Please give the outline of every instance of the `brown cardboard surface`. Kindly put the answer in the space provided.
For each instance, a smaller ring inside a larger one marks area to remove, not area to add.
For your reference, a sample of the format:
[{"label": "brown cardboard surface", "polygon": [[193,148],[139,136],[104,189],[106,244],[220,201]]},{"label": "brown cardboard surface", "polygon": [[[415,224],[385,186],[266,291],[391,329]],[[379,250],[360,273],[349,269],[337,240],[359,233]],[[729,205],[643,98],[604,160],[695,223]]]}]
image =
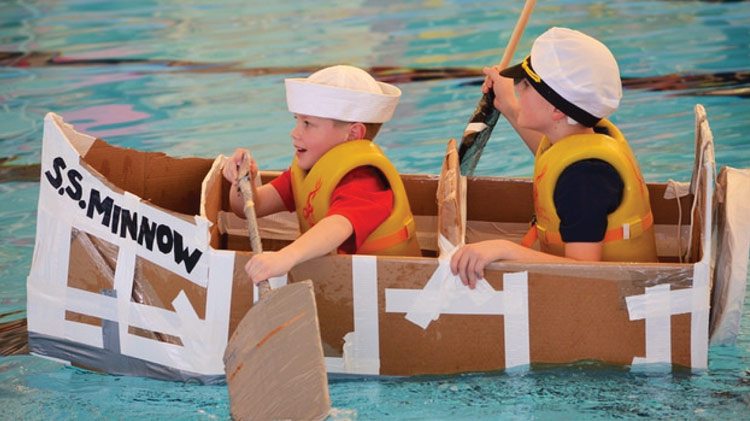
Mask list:
[{"label": "brown cardboard surface", "polygon": [[172,302],[182,290],[184,292],[193,307],[199,319],[205,319],[207,291],[206,288],[197,285],[192,282],[141,257],[137,257],[134,288],[138,288],[144,291],[154,291],[145,295],[149,298],[139,302],[172,311],[175,311]]},{"label": "brown cardboard surface", "polygon": [[464,235],[463,218],[461,213],[462,205],[466,201],[466,197],[461,187],[459,162],[455,139],[451,139],[448,143],[445,159],[442,166],[440,180],[438,184],[437,195],[436,199],[438,204],[438,232],[444,236],[452,245],[460,245],[464,240]]},{"label": "brown cardboard surface", "polygon": [[165,209],[188,215],[195,215],[199,213],[201,183],[211,166],[212,160],[201,158],[173,158],[159,152],[145,152],[112,146],[97,138],[83,158],[86,163],[98,171],[109,182],[120,189],[128,191]]},{"label": "brown cardboard surface", "polygon": [[[582,360],[595,360],[624,365],[630,364],[634,357],[645,356],[645,325],[643,321],[630,321],[624,299],[628,295],[642,294],[646,287],[668,282],[674,290],[692,286],[692,265],[680,264],[669,265],[651,264],[632,266],[625,269],[619,264],[592,265],[588,264],[563,265],[511,262],[493,264],[486,273],[488,282],[497,290],[503,290],[502,274],[524,270],[529,271],[529,296],[530,352],[531,362],[566,363]],[[438,265],[435,259],[379,258],[377,263],[380,348],[380,375],[446,374],[459,372],[497,370],[505,367],[503,316],[442,315],[425,330],[406,320],[403,313],[385,313],[385,288],[422,288]],[[351,258],[347,256],[329,256],[304,263],[294,268],[289,280],[307,277],[314,279],[322,337],[329,356],[341,356],[344,335],[353,330],[353,316],[351,282]],[[690,366],[690,315],[672,315],[672,356],[674,364]]]},{"label": "brown cardboard surface", "polygon": [[641,321],[629,322],[627,309],[621,305],[618,285],[617,281],[602,279],[583,279],[568,275],[551,276],[531,274],[529,281],[529,315],[531,360],[535,362],[561,363],[587,359],[592,359],[619,364],[630,364],[635,356],[645,356],[645,323]]},{"label": "brown cardboard surface", "polygon": [[[422,288],[437,267],[437,262],[434,258],[408,261],[401,259],[378,259],[379,291],[380,343],[381,374],[388,375],[448,374],[462,372],[497,370],[504,367],[504,318],[500,316],[476,316],[443,314],[425,330],[405,319],[405,313],[385,313],[385,288]],[[488,276],[487,280],[496,289],[502,290],[502,281],[496,276]]]},{"label": "brown cardboard surface", "polygon": [[401,174],[402,180],[409,199],[411,210],[414,215],[437,215],[437,210],[436,195],[439,176],[435,175],[423,175]]},{"label": "brown cardboard surface", "polygon": [[677,204],[677,199],[664,199],[664,194],[667,188],[667,183],[648,183],[649,195],[655,224],[678,224],[679,207],[682,207],[682,218],[681,222],[684,226],[690,224],[689,210],[693,202],[694,196],[690,194],[679,199],[680,205]]},{"label": "brown cardboard surface", "polygon": [[692,317],[689,313],[671,316],[671,360],[674,365],[685,367],[691,367],[691,325]]},{"label": "brown cardboard surface", "polygon": [[98,294],[103,290],[114,289],[114,267],[116,266],[117,246],[85,232],[74,229],[71,235],[71,241],[68,268],[68,286]]},{"label": "brown cardboard surface", "polygon": [[65,320],[70,321],[87,324],[98,327],[102,327],[102,322],[101,318],[91,316],[68,310],[66,310],[65,315]]},{"label": "brown cardboard surface", "polygon": [[[232,297],[230,311],[229,329],[228,334],[230,338],[240,322],[252,306],[253,302],[253,285],[243,268],[252,255],[250,252],[236,252],[233,272]],[[247,238],[245,238],[245,244],[247,244]]]},{"label": "brown cardboard surface", "polygon": [[321,337],[326,355],[330,357],[338,357],[342,355],[344,342],[343,338],[345,334],[354,330],[353,292],[351,278],[352,269],[351,258],[344,256],[327,256],[305,262],[294,267],[288,275],[289,282],[296,282],[308,279],[312,280],[315,293],[321,332]]}]

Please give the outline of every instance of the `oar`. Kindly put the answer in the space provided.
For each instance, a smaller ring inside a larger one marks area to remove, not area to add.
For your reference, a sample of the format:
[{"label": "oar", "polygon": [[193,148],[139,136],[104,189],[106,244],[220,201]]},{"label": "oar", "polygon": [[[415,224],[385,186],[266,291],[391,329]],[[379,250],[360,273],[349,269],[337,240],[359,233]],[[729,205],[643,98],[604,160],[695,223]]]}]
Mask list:
[{"label": "oar", "polygon": [[[483,150],[491,134],[500,114],[494,106],[494,92],[491,90],[481,98],[463,134],[459,150],[459,158],[462,175],[468,176],[472,175]],[[537,0],[527,0],[499,64],[500,69],[505,69],[512,58],[530,15]]]},{"label": "oar", "polygon": [[[312,282],[307,280],[271,290],[267,281],[259,283],[260,298],[242,319],[228,343],[224,357],[226,376],[229,392],[231,416],[236,420],[253,419],[263,420],[274,419],[312,420],[325,418],[330,410],[330,399]],[[262,248],[255,215],[252,189],[245,169],[239,173],[244,175],[238,183],[245,200],[244,212],[247,219],[252,253],[262,253]]]}]

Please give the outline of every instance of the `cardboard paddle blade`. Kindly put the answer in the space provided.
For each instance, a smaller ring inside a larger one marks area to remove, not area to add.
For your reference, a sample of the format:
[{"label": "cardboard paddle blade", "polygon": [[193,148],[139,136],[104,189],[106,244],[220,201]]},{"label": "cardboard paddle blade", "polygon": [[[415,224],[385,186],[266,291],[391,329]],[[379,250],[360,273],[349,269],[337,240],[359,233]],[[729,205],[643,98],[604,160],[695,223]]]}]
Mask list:
[{"label": "cardboard paddle blade", "polygon": [[308,280],[295,283],[273,290],[250,309],[237,327],[228,344],[224,357],[226,374],[229,391],[231,416],[237,420],[295,419],[308,420],[323,419],[328,415],[330,408],[330,399],[312,282]]}]

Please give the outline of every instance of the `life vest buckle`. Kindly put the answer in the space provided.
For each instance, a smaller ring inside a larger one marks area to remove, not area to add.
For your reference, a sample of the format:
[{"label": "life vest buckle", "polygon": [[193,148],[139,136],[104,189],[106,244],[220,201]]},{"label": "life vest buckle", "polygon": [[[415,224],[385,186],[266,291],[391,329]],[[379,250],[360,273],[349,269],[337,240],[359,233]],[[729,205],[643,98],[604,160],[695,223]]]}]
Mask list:
[{"label": "life vest buckle", "polygon": [[631,225],[628,223],[624,223],[622,226],[622,239],[629,239],[631,235],[630,228]]}]

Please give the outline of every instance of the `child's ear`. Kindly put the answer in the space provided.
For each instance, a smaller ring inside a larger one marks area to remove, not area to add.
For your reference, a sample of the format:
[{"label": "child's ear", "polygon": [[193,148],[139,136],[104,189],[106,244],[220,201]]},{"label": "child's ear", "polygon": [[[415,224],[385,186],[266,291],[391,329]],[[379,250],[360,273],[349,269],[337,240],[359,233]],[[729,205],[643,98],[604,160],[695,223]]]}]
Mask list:
[{"label": "child's ear", "polygon": [[552,114],[552,118],[554,121],[558,121],[562,119],[567,118],[567,115],[558,109],[557,108],[553,108]]},{"label": "child's ear", "polygon": [[365,135],[366,131],[366,127],[365,127],[364,123],[358,122],[350,124],[348,136],[347,140],[356,140],[363,139]]}]

